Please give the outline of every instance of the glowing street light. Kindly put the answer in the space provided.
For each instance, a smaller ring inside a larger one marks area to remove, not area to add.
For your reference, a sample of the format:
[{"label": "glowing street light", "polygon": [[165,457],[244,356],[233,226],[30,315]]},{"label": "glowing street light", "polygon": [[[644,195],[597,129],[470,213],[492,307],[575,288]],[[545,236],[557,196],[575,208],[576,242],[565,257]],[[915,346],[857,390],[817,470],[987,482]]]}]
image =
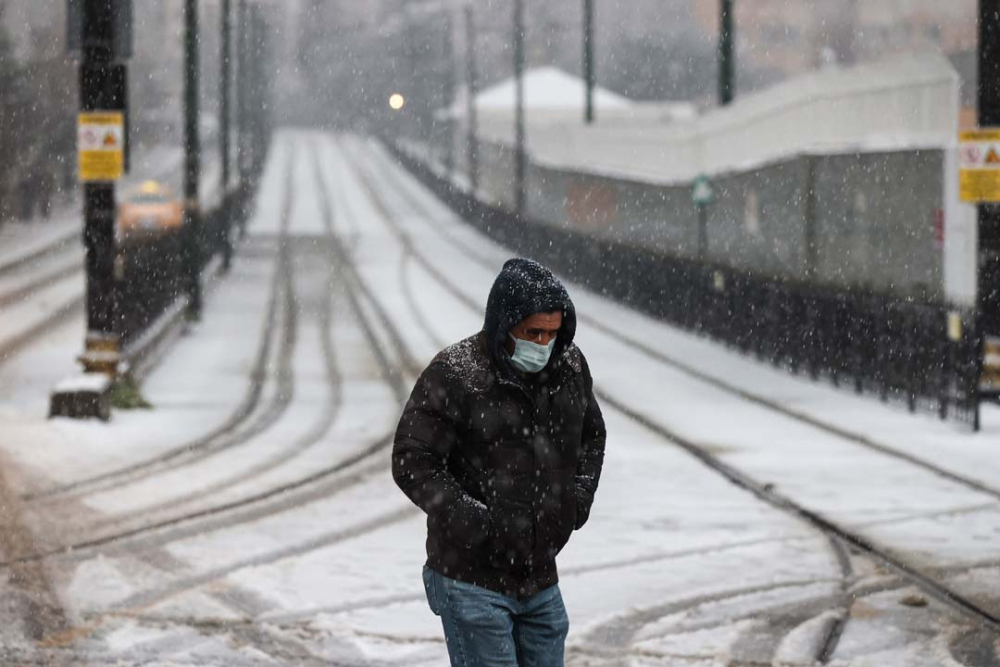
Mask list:
[{"label": "glowing street light", "polygon": [[398,93],[395,93],[390,96],[389,100],[389,104],[392,109],[398,111],[404,107],[406,103],[404,96]]}]

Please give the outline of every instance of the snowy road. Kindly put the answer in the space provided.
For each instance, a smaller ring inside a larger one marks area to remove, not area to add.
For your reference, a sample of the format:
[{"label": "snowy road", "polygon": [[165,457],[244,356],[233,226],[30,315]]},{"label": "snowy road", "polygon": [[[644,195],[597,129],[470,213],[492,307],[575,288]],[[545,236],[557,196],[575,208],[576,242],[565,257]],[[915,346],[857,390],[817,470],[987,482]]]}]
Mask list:
[{"label": "snowy road", "polygon": [[[283,131],[273,147],[250,232],[230,275],[209,294],[204,322],[176,346],[144,386],[154,411],[118,414],[111,426],[44,420],[45,388],[66,371],[79,340],[61,329],[21,347],[0,368],[0,414],[7,497],[0,527],[20,527],[20,539],[0,542],[8,581],[0,586],[0,664],[74,664],[267,665],[272,664],[447,665],[439,624],[427,607],[420,580],[425,520],[391,482],[388,454],[395,420],[416,375],[439,349],[479,329],[488,289],[508,253],[467,227],[396,165],[381,146],[359,138]],[[1000,607],[1000,463],[994,453],[1000,415],[988,410],[978,437],[758,365],[570,285],[581,319],[578,339],[593,369],[609,429],[606,469],[591,520],[560,556],[561,583],[571,618],[568,665],[586,665],[996,665]],[[22,305],[44,310],[34,297]]]}]

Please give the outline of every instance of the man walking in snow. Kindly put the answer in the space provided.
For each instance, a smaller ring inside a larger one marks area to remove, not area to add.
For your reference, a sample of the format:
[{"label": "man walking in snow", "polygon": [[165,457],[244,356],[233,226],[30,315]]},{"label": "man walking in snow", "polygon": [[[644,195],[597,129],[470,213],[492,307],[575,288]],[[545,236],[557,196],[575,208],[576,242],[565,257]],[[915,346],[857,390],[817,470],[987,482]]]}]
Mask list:
[{"label": "man walking in snow", "polygon": [[427,560],[423,576],[431,611],[441,617],[452,667],[561,667],[569,624],[557,582],[556,555],[588,518],[602,469],[606,431],[601,412],[593,394],[591,374],[582,352],[573,344],[576,327],[575,308],[566,290],[548,269],[528,259],[508,260],[490,291],[483,330],[439,353],[417,381],[396,431],[392,461],[394,481],[428,516]]}]

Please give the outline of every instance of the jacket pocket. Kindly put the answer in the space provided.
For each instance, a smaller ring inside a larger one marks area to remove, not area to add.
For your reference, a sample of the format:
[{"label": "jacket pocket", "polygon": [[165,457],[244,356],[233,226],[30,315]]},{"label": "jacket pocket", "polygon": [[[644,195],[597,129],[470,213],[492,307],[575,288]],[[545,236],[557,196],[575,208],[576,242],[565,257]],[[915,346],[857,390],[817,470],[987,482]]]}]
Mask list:
[{"label": "jacket pocket", "polygon": [[499,500],[490,507],[490,533],[486,545],[487,555],[494,568],[510,572],[516,572],[526,567],[530,560],[535,539],[535,522],[530,505],[506,500]]},{"label": "jacket pocket", "polygon": [[477,547],[485,542],[489,532],[489,512],[485,504],[469,496],[457,501],[451,506],[429,520],[428,525],[430,532],[436,535],[443,543],[467,549]]},{"label": "jacket pocket", "polygon": [[537,555],[540,559],[551,560],[559,553],[568,542],[577,523],[578,505],[576,490],[569,473],[554,474],[543,500],[539,505]]}]

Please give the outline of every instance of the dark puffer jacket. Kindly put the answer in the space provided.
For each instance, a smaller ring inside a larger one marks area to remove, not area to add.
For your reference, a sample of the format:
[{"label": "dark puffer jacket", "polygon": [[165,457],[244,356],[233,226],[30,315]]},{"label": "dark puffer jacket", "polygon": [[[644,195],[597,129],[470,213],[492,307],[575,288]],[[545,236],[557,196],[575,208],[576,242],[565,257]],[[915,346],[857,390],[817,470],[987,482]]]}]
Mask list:
[{"label": "dark puffer jacket", "polygon": [[[565,289],[549,270],[530,260],[517,259],[506,262],[490,293],[483,331],[440,352],[419,378],[404,411],[395,436],[392,471],[397,484],[428,516],[427,565],[445,576],[478,585],[515,598],[525,599],[558,582],[555,558],[574,531],[586,523],[598,484],[604,457],[605,425],[592,389],[592,379],[584,356],[573,343],[576,327],[575,309]],[[511,328],[533,313],[563,311],[562,325],[549,364],[538,374],[522,374],[514,368],[503,345]]]}]

